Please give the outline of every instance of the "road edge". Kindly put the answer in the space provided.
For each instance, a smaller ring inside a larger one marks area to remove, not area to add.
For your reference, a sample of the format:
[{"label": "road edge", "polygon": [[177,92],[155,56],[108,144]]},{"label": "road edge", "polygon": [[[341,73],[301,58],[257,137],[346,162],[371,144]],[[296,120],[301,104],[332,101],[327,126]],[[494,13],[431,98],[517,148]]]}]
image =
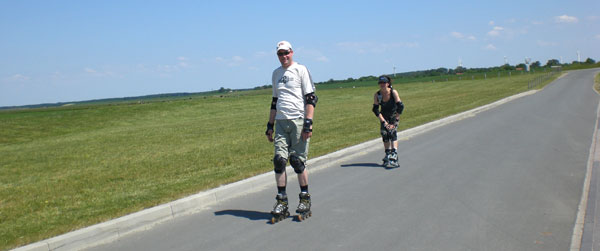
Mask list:
[{"label": "road edge", "polygon": [[[596,188],[595,184],[592,184],[592,178],[597,184],[598,175],[594,169],[595,166],[600,166],[600,149],[598,145],[600,138],[598,131],[600,124],[600,101],[597,107],[597,117],[589,153],[584,184],[575,223],[573,228],[573,232],[570,249],[571,251],[588,250],[593,250],[594,217],[595,218],[596,205],[588,204],[590,197],[595,203],[597,198],[597,194],[594,190],[592,197],[590,193],[592,185]],[[593,215],[588,215],[588,207]],[[586,222],[593,224],[586,227]],[[597,94],[600,95],[600,93],[592,87]],[[591,222],[588,216],[592,217]]]}]

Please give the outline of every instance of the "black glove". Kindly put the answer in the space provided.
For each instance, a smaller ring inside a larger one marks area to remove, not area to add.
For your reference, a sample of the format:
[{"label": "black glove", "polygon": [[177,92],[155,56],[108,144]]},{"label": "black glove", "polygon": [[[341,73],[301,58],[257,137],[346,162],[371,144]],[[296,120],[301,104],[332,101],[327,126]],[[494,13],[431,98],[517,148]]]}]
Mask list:
[{"label": "black glove", "polygon": [[268,132],[269,130],[273,131],[274,129],[274,123],[269,123],[268,121],[267,125],[267,129],[265,133],[265,135],[269,135]]},{"label": "black glove", "polygon": [[304,121],[303,128],[303,132],[308,133],[308,132],[312,132],[312,131],[311,127],[313,123],[313,120],[311,119],[305,119]]}]

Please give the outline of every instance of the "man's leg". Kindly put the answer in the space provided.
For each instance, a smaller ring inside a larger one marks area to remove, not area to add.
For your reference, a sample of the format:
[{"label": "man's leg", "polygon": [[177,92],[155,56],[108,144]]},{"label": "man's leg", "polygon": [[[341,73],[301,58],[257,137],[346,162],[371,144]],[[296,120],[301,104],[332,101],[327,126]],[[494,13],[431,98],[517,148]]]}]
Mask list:
[{"label": "man's leg", "polygon": [[281,194],[285,195],[285,188],[287,184],[287,174],[285,170],[286,164],[287,166],[287,159],[278,154],[276,154],[273,160],[274,165],[274,169],[277,187],[278,187],[278,193]]},{"label": "man's leg", "polygon": [[302,186],[308,186],[308,172],[306,168],[303,172],[297,175],[298,177],[298,181],[301,187]]},{"label": "man's leg", "polygon": [[285,120],[277,120],[276,124],[274,142],[274,158],[273,160],[276,182],[278,189],[278,194],[286,195],[285,191],[287,183],[287,174],[285,168],[287,164],[288,160],[287,159],[289,155],[288,147],[290,146],[290,136],[288,132],[289,130],[289,122]]},{"label": "man's leg", "polygon": [[287,176],[285,168],[287,164],[288,148],[289,144],[286,138],[285,121],[279,120],[276,123],[276,127],[274,141],[274,154],[273,163],[278,193],[276,197],[276,203],[271,213],[273,216],[271,223],[277,222],[289,216],[288,209],[288,200],[286,192]]},{"label": "man's leg", "polygon": [[310,211],[311,202],[310,201],[310,195],[308,192],[308,172],[305,165],[306,164],[309,146],[310,139],[303,140],[301,136],[303,124],[303,119],[299,119],[294,121],[296,125],[295,135],[292,135],[292,145],[290,148],[290,164],[294,169],[295,173],[297,174],[301,192],[299,196],[300,203],[296,212],[298,213],[302,213]]}]

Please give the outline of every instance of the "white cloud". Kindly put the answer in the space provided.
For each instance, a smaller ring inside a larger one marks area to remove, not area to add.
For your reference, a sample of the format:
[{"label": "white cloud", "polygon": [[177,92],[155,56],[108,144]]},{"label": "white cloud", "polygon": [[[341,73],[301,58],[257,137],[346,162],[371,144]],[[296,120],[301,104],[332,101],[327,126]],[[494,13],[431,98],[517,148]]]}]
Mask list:
[{"label": "white cloud", "polygon": [[325,62],[329,62],[329,59],[325,56],[319,56],[321,57],[317,57],[316,60],[316,61]]},{"label": "white cloud", "polygon": [[89,68],[86,67],[84,70],[86,73],[95,74],[97,74],[97,71],[93,69]]},{"label": "white cloud", "polygon": [[561,15],[563,16],[559,16],[555,17],[555,22],[560,23],[576,23],[578,22],[578,18],[566,15]]},{"label": "white cloud", "polygon": [[557,44],[559,43],[553,42],[538,40],[537,43],[538,46],[543,47],[551,47],[559,45]]},{"label": "white cloud", "polygon": [[462,40],[468,40],[475,41],[476,39],[476,37],[472,35],[465,35],[459,32],[456,32],[454,31],[450,33],[450,37],[451,36],[457,39]]},{"label": "white cloud", "polygon": [[178,66],[183,68],[187,68],[189,67],[188,60],[186,57],[181,56],[177,58],[178,62],[177,64]]},{"label": "white cloud", "polygon": [[483,48],[486,50],[495,50],[497,49],[493,44],[489,44]]},{"label": "white cloud", "polygon": [[245,60],[243,57],[239,56],[234,56],[229,59],[221,57],[216,57],[215,60],[217,63],[226,64],[226,65],[231,67],[236,66],[238,66],[244,62]]},{"label": "white cloud", "polygon": [[52,73],[50,77],[50,79],[55,80],[60,80],[65,79],[65,77],[61,72],[55,71],[57,72]]},{"label": "white cloud", "polygon": [[232,67],[235,66],[239,66],[242,62],[243,64],[244,58],[240,56],[233,56],[231,60],[228,64],[228,66]]},{"label": "white cloud", "polygon": [[494,36],[492,37],[498,36],[500,35],[500,31],[501,33],[504,29],[504,28],[499,26],[495,26],[492,30],[487,33],[490,36]]},{"label": "white cloud", "polygon": [[600,40],[600,34],[596,34],[598,35],[595,35],[595,39]]},{"label": "white cloud", "polygon": [[540,25],[545,24],[541,21],[533,20],[535,21],[530,22],[534,25]]},{"label": "white cloud", "polygon": [[369,42],[341,42],[336,44],[339,49],[349,51],[360,54],[371,53],[382,53],[391,50],[399,49],[404,48],[414,48],[419,47],[419,42],[399,42],[391,43]]},{"label": "white cloud", "polygon": [[320,50],[312,49],[307,49],[302,47],[296,49],[296,55],[305,59],[307,58],[315,61],[322,62],[330,62],[329,58],[324,55]]},{"label": "white cloud", "polygon": [[275,52],[269,53],[265,51],[259,51],[254,53],[254,57],[261,58],[268,57],[266,56],[271,56],[275,58],[276,56],[275,57]]},{"label": "white cloud", "polygon": [[455,38],[461,39],[465,37],[464,36],[463,34],[459,32],[453,32],[455,31],[451,32],[451,36]]},{"label": "white cloud", "polygon": [[405,42],[405,47],[410,48],[417,48],[419,47],[419,43],[417,42],[407,42],[406,44]]},{"label": "white cloud", "polygon": [[87,68],[84,68],[84,72],[92,76],[97,77],[115,77],[118,75],[113,72],[108,70],[103,71],[99,71],[89,67],[85,67]]},{"label": "white cloud", "polygon": [[31,78],[27,76],[20,74],[16,74],[9,77],[5,78],[5,81],[12,82],[24,82],[30,80]]},{"label": "white cloud", "polygon": [[[189,69],[194,66],[189,62],[189,58],[183,56],[179,56],[174,59],[177,61],[167,64],[153,65],[149,65],[139,64],[133,67],[133,71],[140,73],[157,74],[162,77],[168,77],[172,76],[171,74],[183,71]],[[225,59],[218,57],[213,60],[218,61]],[[111,72],[107,73],[115,75]],[[119,77],[123,76],[117,75]]]},{"label": "white cloud", "polygon": [[364,54],[365,53],[373,47],[372,43],[360,42],[341,42],[336,44],[337,47],[343,50],[352,51],[360,54]]},{"label": "white cloud", "polygon": [[156,68],[158,72],[171,72],[179,70],[177,66],[169,65],[158,65]]},{"label": "white cloud", "polygon": [[518,34],[528,34],[529,32],[529,27],[527,26],[525,27],[521,27],[516,29],[515,32]]}]

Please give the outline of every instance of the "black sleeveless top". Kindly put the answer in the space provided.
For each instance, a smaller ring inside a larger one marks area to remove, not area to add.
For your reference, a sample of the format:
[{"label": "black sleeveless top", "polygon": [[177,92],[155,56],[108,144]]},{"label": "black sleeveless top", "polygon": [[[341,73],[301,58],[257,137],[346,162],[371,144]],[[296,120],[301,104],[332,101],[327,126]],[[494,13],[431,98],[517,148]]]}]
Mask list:
[{"label": "black sleeveless top", "polygon": [[396,113],[397,107],[394,96],[393,95],[393,88],[390,92],[390,97],[388,101],[383,101],[383,96],[380,92],[380,91],[377,92],[381,109],[381,114],[382,114],[384,118],[392,118]]}]

